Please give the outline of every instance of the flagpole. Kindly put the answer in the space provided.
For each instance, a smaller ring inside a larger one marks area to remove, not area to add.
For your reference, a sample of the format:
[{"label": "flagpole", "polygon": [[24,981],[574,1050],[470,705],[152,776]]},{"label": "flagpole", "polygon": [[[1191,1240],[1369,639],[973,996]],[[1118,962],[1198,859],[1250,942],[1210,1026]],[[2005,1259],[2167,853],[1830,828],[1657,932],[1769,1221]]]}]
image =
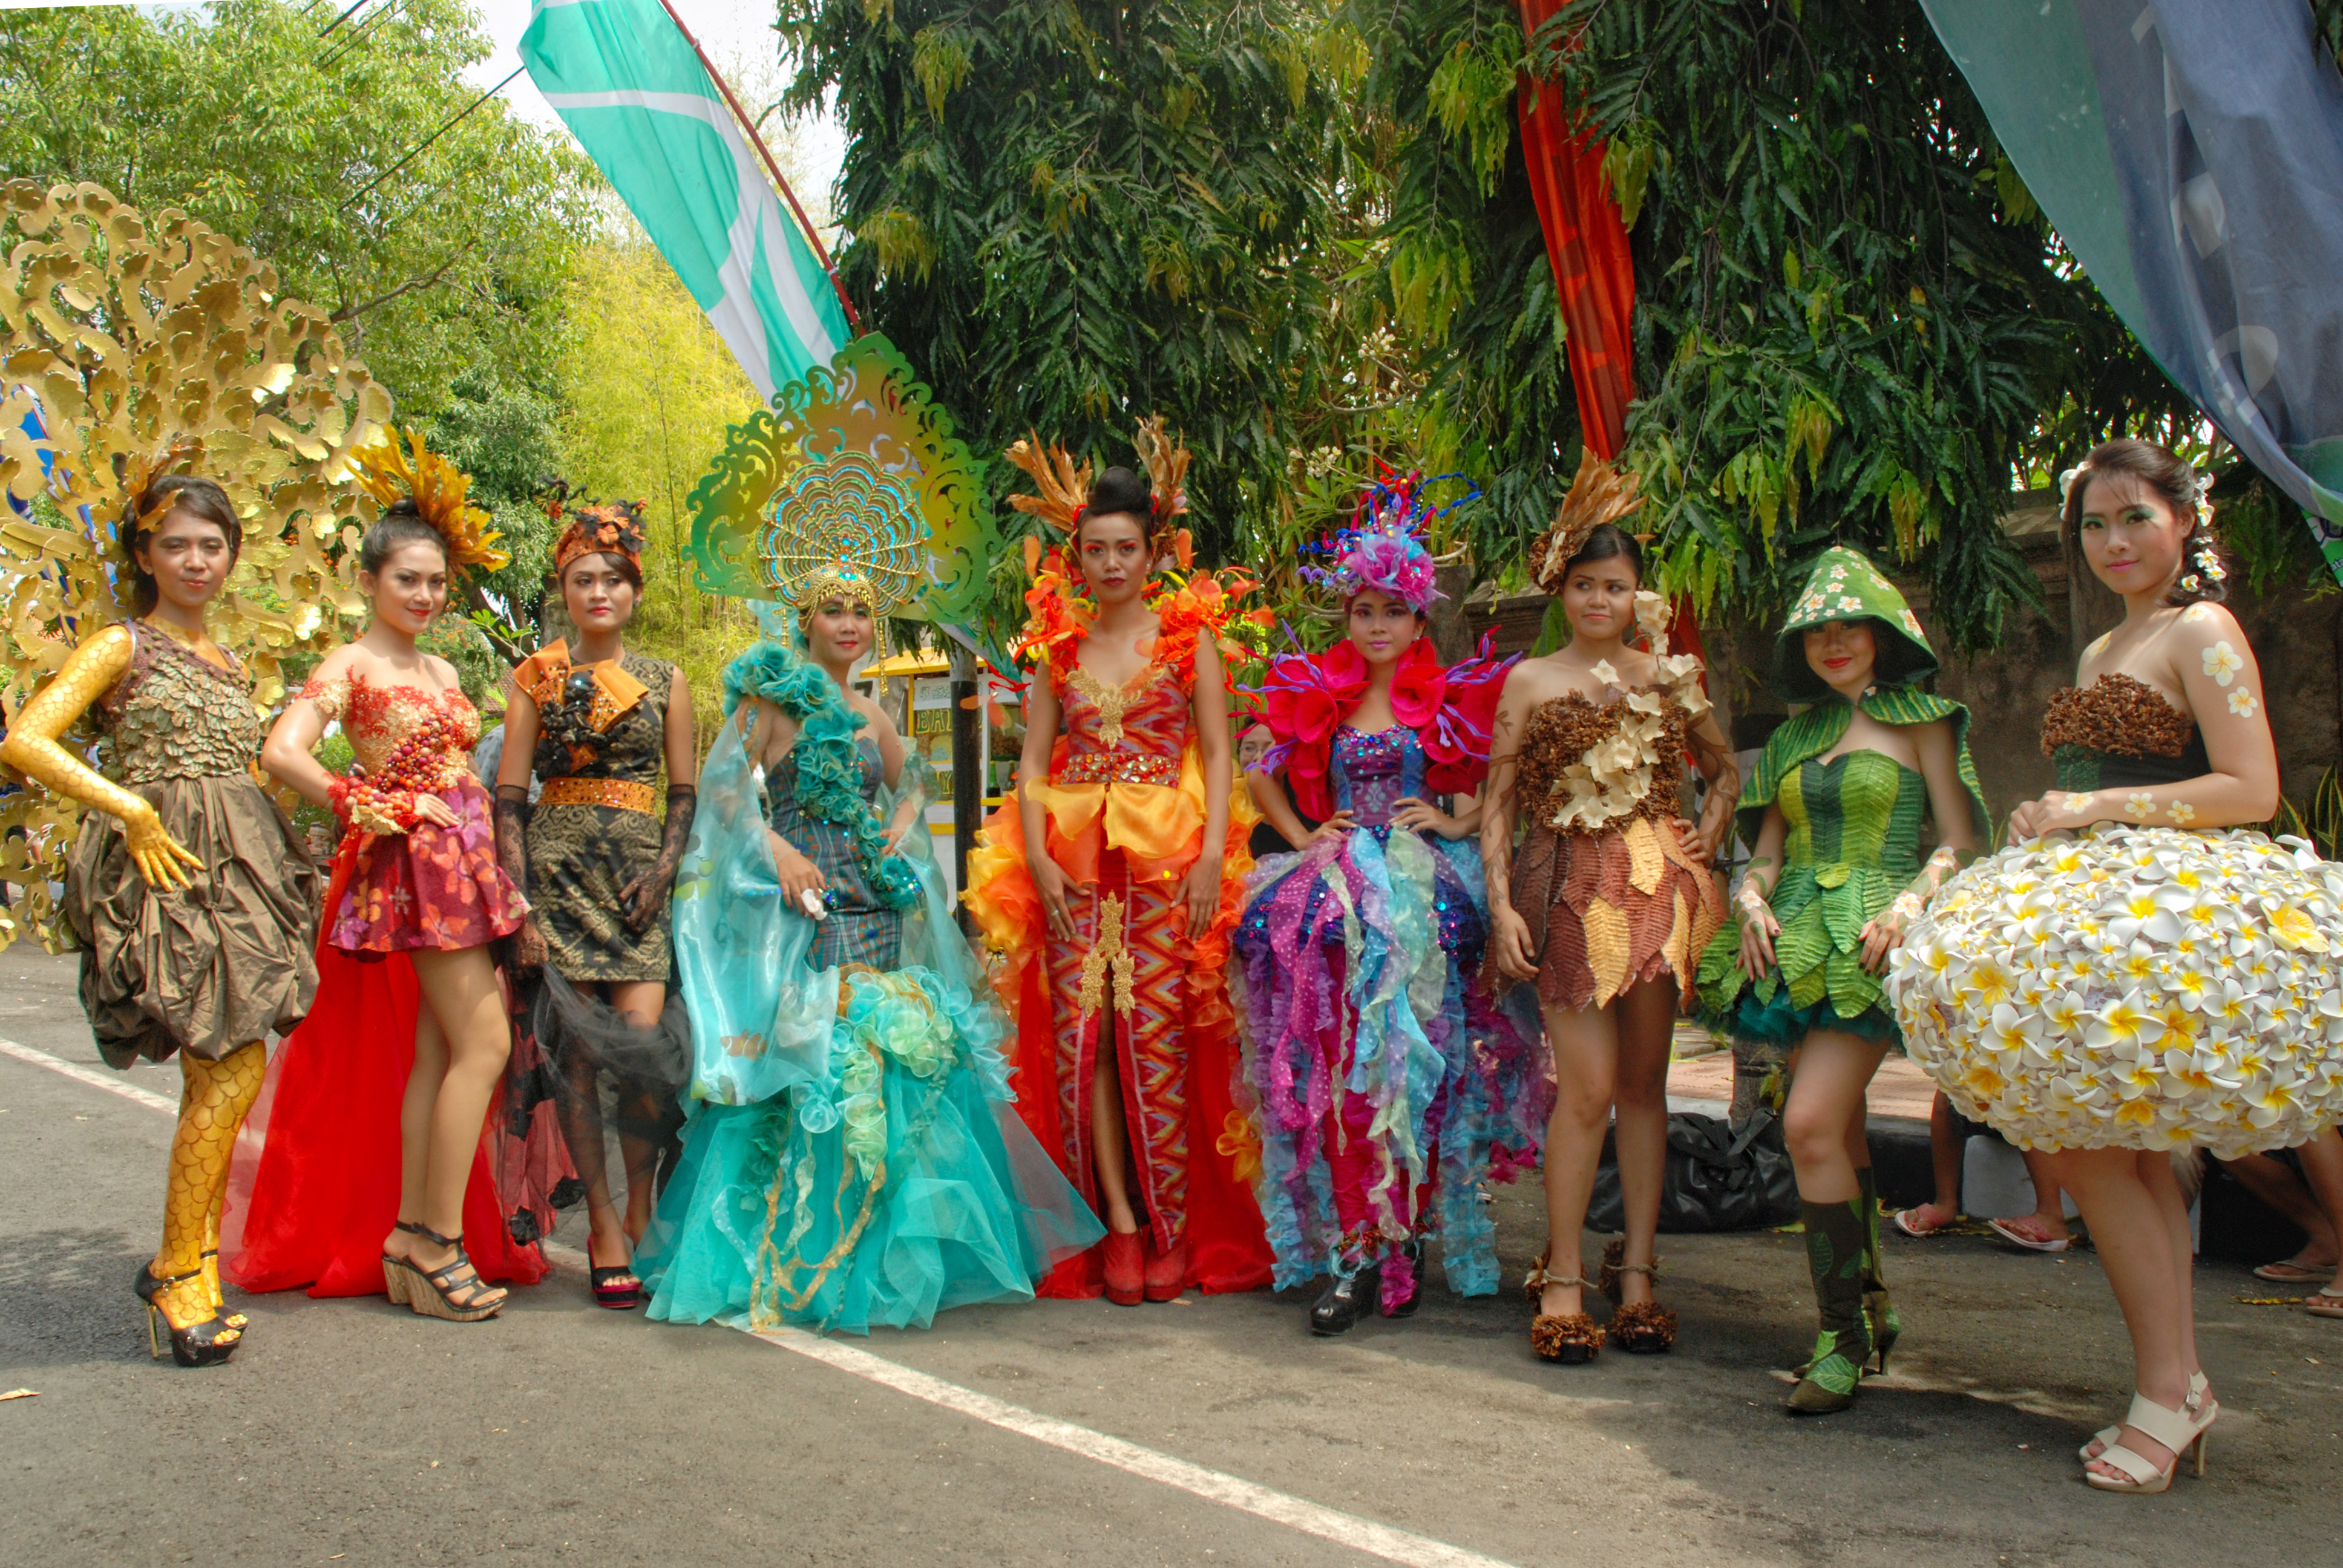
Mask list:
[{"label": "flagpole", "polygon": [[859,334],[861,329],[859,315],[840,279],[825,246],[742,106],[670,0],[659,1],[733,112],[739,128],[761,157],[778,190],[796,216],[835,291],[850,326]]}]

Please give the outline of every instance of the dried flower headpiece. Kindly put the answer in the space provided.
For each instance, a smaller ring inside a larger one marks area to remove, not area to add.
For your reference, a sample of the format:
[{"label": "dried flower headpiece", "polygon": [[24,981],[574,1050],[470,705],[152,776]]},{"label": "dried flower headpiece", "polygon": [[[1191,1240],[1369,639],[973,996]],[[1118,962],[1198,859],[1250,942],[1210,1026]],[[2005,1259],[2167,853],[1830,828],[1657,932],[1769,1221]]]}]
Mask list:
[{"label": "dried flower headpiece", "polygon": [[1640,504],[1639,479],[1633,472],[1621,472],[1589,447],[1584,448],[1578,471],[1547,532],[1532,548],[1528,562],[1532,580],[1548,595],[1560,593],[1568,562],[1578,554],[1595,528],[1604,523],[1617,523],[1633,513]]}]

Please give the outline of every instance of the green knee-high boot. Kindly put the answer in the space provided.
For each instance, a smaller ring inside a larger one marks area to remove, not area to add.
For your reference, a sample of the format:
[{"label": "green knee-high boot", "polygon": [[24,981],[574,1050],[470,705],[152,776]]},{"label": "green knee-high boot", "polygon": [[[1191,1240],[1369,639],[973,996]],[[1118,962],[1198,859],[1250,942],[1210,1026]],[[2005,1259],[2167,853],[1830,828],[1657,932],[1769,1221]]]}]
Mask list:
[{"label": "green knee-high boot", "polygon": [[1801,1201],[1812,1276],[1818,1301],[1820,1331],[1804,1376],[1786,1402],[1791,1412],[1805,1414],[1835,1412],[1850,1404],[1873,1343],[1864,1311],[1864,1283],[1868,1248],[1859,1200],[1826,1203]]},{"label": "green knee-high boot", "polygon": [[1877,1371],[1884,1375],[1889,1353],[1901,1332],[1901,1322],[1884,1279],[1880,1237],[1880,1205],[1874,1170],[1866,1165],[1856,1171],[1865,1220],[1867,1248],[1864,1282],[1864,1311],[1872,1337]]}]

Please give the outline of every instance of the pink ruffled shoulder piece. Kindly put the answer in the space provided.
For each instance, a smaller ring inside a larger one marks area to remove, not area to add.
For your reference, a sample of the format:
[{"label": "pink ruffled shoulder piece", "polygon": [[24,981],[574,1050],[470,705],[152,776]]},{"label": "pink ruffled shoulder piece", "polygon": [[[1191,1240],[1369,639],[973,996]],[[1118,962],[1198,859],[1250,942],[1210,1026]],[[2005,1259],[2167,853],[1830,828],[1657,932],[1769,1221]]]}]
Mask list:
[{"label": "pink ruffled shoulder piece", "polygon": [[[1520,656],[1495,657],[1493,634],[1485,636],[1473,654],[1452,667],[1441,667],[1429,641],[1421,638],[1410,647],[1393,675],[1391,700],[1397,723],[1416,732],[1426,759],[1425,787],[1438,793],[1459,793],[1476,788],[1486,773],[1492,726],[1504,676]],[[1272,659],[1259,694],[1274,743],[1259,766],[1272,770],[1282,767],[1298,809],[1312,819],[1324,819],[1333,809],[1328,780],[1333,735],[1355,710],[1367,687],[1367,664],[1347,638],[1318,654],[1288,654]]]}]

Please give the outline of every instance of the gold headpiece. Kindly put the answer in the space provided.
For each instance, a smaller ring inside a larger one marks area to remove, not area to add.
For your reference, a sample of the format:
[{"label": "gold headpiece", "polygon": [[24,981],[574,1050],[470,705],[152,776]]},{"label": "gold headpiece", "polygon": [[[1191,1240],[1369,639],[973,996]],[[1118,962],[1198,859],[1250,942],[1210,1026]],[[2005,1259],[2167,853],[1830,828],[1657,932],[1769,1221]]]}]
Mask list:
[{"label": "gold headpiece", "polygon": [[116,538],[117,553],[126,561],[135,536],[156,528],[177,502],[177,491],[158,498],[142,509],[140,504],[159,479],[181,469],[182,466],[202,452],[201,442],[183,436],[149,457],[126,458],[117,453],[113,462],[123,492],[122,526]]},{"label": "gold headpiece", "polygon": [[1594,528],[1604,523],[1615,523],[1633,513],[1640,504],[1639,479],[1635,474],[1616,469],[1588,447],[1583,449],[1580,467],[1549,528],[1532,548],[1528,557],[1529,575],[1540,590],[1550,595],[1560,593],[1568,562],[1579,552]]},{"label": "gold headpiece", "polygon": [[494,571],[510,563],[508,552],[496,547],[500,535],[489,530],[490,513],[467,501],[469,477],[448,460],[428,450],[420,432],[407,431],[402,447],[400,430],[390,426],[380,442],[355,452],[358,484],[383,507],[411,496],[423,520],[442,537],[452,574],[478,568]]}]

